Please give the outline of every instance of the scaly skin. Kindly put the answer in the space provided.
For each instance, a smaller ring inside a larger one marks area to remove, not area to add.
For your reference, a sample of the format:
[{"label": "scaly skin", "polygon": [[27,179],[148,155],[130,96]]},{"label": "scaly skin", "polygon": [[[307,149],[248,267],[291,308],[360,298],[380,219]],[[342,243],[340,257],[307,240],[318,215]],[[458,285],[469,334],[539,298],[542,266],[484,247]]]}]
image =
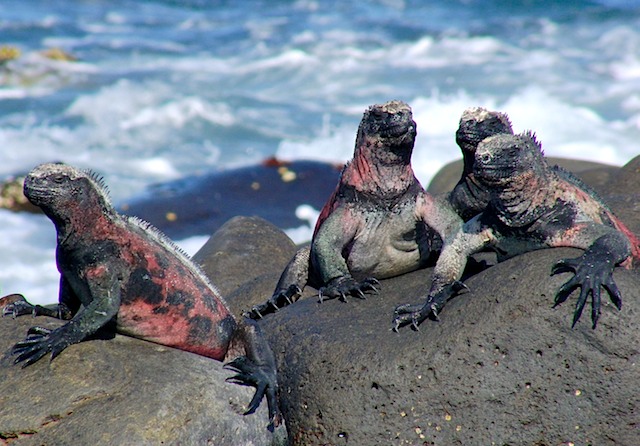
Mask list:
[{"label": "scaly skin", "polygon": [[337,188],[322,210],[310,245],[298,251],[283,273],[271,298],[262,304],[255,306],[245,315],[258,318],[296,300],[307,283],[319,289],[320,300],[335,298],[346,300],[347,296],[364,298],[366,292],[377,292],[378,280],[403,274],[423,267],[433,251],[433,243],[446,242],[462,226],[462,221],[446,201],[440,202],[424,191],[414,174],[410,162],[416,135],[416,127],[409,105],[399,101],[392,101],[384,104],[371,106],[364,114],[358,130],[353,158],[344,168]]},{"label": "scaly skin", "polygon": [[507,115],[496,111],[489,111],[481,106],[465,109],[461,117],[456,135],[456,141],[463,153],[463,171],[460,179],[454,189],[449,195],[449,202],[465,222],[486,209],[490,199],[488,190],[477,181],[473,172],[473,167],[475,160],[475,153],[479,143],[488,137],[502,133],[513,134],[511,123]]},{"label": "scaly skin", "polygon": [[30,201],[41,208],[53,222],[57,231],[57,265],[61,275],[58,306],[53,308],[30,305],[26,300],[10,296],[3,301],[3,315],[41,314],[70,320],[66,324],[52,331],[41,327],[31,327],[26,339],[13,347],[12,353],[25,368],[50,352],[52,360],[67,347],[92,335],[115,317],[119,333],[192,352],[221,361],[230,361],[225,366],[238,373],[228,380],[257,388],[246,413],[253,413],[266,394],[271,422],[277,421],[277,382],[274,356],[252,320],[239,321],[234,318],[217,290],[195,264],[159,231],[138,219],[120,215],[112,207],[105,187],[96,176],[62,164],[44,164],[33,169],[25,179],[24,192]]},{"label": "scaly skin", "polygon": [[573,272],[574,276],[561,286],[555,298],[555,305],[564,302],[575,288],[581,288],[574,315],[573,326],[578,322],[590,294],[592,327],[596,328],[600,312],[602,287],[608,293],[613,303],[620,309],[622,304],[621,295],[611,275],[616,265],[629,267],[633,259],[640,259],[640,242],[595,194],[569,173],[561,169],[548,166],[539,144],[531,133],[518,135],[504,134],[492,136],[479,144],[475,157],[474,174],[479,183],[490,191],[491,199],[487,209],[466,223],[451,243],[444,248],[436,266],[429,296],[425,304],[399,306],[396,310],[395,326],[417,325],[430,315],[438,313],[451,293],[451,288],[461,276],[468,257],[484,248],[491,248],[498,252],[498,261],[529,251],[553,247],[573,247],[583,249],[584,253],[577,258],[560,260],[552,269],[552,273]]}]

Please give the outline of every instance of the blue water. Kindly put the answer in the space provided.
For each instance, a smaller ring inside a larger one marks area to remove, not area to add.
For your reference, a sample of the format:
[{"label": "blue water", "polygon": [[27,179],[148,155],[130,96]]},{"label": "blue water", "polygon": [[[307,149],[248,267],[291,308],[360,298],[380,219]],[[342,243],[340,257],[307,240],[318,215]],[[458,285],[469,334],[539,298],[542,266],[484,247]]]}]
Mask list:
[{"label": "blue water", "polygon": [[[0,0],[0,44],[18,47],[22,56],[0,65],[0,176],[27,170],[40,162],[59,160],[100,171],[117,201],[140,191],[146,185],[212,169],[224,169],[256,162],[270,155],[288,159],[348,160],[352,152],[357,125],[366,106],[396,98],[409,102],[419,127],[413,166],[424,185],[443,164],[460,156],[453,137],[461,113],[466,107],[480,105],[509,112],[516,130],[535,129],[547,154],[622,164],[640,152],[640,2],[627,0],[506,2],[481,0],[385,1],[80,1]],[[53,259],[54,229],[45,218],[0,211],[0,293],[23,292],[38,302],[55,301],[58,278]],[[42,56],[42,50],[57,47],[75,57],[77,61],[55,61]],[[203,239],[178,241],[189,251],[195,251]],[[310,234],[310,228],[290,228],[292,234]]]}]

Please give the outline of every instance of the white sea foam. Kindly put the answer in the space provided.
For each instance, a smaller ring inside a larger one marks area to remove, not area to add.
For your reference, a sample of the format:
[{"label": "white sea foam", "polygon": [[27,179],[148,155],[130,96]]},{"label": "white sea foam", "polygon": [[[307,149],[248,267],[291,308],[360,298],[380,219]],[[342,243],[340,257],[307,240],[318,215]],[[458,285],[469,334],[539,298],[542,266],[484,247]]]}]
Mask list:
[{"label": "white sea foam", "polygon": [[[352,156],[358,120],[368,105],[401,98],[412,106],[419,130],[412,165],[424,186],[444,164],[461,156],[454,137],[461,111],[472,105],[508,112],[517,131],[534,129],[548,155],[596,160],[621,165],[640,152],[640,34],[637,13],[565,7],[561,21],[516,6],[505,27],[487,10],[464,23],[453,9],[454,23],[434,23],[433,6],[446,17],[448,2],[406,8],[401,2],[374,2],[352,16],[350,7],[334,8],[321,2],[297,1],[290,11],[278,2],[276,12],[247,14],[234,4],[194,10],[175,5],[151,2],[141,9],[110,6],[107,12],[100,2],[89,2],[65,13],[42,2],[38,8],[13,0],[10,7],[15,20],[0,22],[0,29],[19,39],[19,30],[24,30],[23,58],[8,63],[0,82],[0,145],[2,152],[0,175],[24,171],[41,162],[61,160],[102,173],[116,201],[139,192],[146,185],[203,170],[244,165],[274,155],[284,159],[312,159],[342,163]],[[57,275],[55,271],[53,225],[44,217],[0,212],[4,243],[0,241],[0,286],[3,292],[23,292],[39,300],[57,295]],[[46,46],[62,48],[81,58],[80,62],[51,61],[38,52]],[[299,243],[310,237],[314,221],[287,231]],[[599,0],[603,4],[629,8],[629,0]],[[201,239],[180,241],[193,253]]]},{"label": "white sea foam", "polygon": [[3,254],[2,268],[0,268],[0,295],[15,293],[22,293],[33,303],[47,303],[56,302],[58,297],[59,274],[55,262],[55,248],[56,244],[55,229],[49,220],[42,215],[18,214],[4,210],[0,210],[0,224],[3,234],[0,238],[0,250]]}]

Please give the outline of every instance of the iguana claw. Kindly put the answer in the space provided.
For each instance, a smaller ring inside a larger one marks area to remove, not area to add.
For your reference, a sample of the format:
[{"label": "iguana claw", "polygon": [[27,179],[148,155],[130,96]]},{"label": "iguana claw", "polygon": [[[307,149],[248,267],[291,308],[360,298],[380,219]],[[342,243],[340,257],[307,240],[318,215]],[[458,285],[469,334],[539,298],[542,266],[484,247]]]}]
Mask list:
[{"label": "iguana claw", "polygon": [[595,329],[601,312],[601,286],[606,290],[615,306],[620,310],[622,306],[621,293],[613,279],[613,271],[614,265],[606,259],[593,256],[589,258],[583,255],[577,258],[560,260],[552,267],[552,275],[564,272],[573,272],[575,275],[562,285],[555,296],[554,307],[566,301],[569,296],[576,288],[580,287],[580,292],[575,309],[572,324],[573,328],[580,319],[590,293],[592,297],[591,303],[592,307],[591,316],[593,329]]},{"label": "iguana claw", "polygon": [[326,286],[319,288],[319,301],[323,302],[325,298],[329,299],[338,298],[346,303],[346,297],[350,295],[362,299],[366,299],[365,291],[370,291],[377,295],[379,292],[375,286],[380,284],[378,280],[372,277],[367,278],[359,282],[349,276],[342,276],[330,281]]},{"label": "iguana claw", "polygon": [[293,284],[287,288],[278,290],[266,301],[260,304],[253,306],[251,310],[243,312],[243,316],[253,319],[261,319],[265,315],[274,312],[287,305],[290,305],[300,297],[302,290],[297,285]]},{"label": "iguana claw", "polygon": [[404,304],[397,307],[394,312],[395,316],[393,322],[393,331],[398,332],[399,328],[410,324],[414,330],[418,330],[418,327],[425,319],[430,318],[439,322],[439,312],[444,306],[449,298],[464,290],[468,291],[469,289],[465,284],[459,281],[455,281],[446,286],[436,294],[428,297],[426,303],[422,305],[418,304]]},{"label": "iguana claw", "polygon": [[241,356],[225,364],[224,368],[237,373],[224,381],[246,386],[252,386],[256,388],[254,395],[248,405],[244,415],[248,415],[254,413],[259,406],[263,396],[266,396],[268,408],[269,420],[269,428],[273,430],[273,426],[279,424],[279,413],[277,407],[277,379],[273,368],[269,366],[262,366],[256,363],[245,356]]}]

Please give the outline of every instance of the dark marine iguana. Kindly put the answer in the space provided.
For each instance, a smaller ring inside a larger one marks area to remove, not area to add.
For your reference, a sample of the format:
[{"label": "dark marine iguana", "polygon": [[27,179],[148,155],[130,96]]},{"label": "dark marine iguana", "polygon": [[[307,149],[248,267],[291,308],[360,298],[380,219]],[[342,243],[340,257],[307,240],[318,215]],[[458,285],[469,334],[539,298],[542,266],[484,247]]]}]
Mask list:
[{"label": "dark marine iguana", "polygon": [[222,361],[230,361],[224,366],[237,373],[226,381],[257,388],[245,414],[253,414],[266,394],[271,424],[278,423],[277,402],[277,378],[274,355],[253,320],[235,320],[218,291],[200,269],[165,236],[148,224],[136,218],[118,214],[111,205],[106,188],[101,179],[94,174],[61,164],[44,164],[32,169],[24,182],[24,193],[31,202],[40,207],[55,225],[57,233],[56,261],[60,275],[59,302],[55,308],[33,305],[13,295],[6,297],[2,315],[20,316],[25,314],[44,315],[71,320],[53,331],[37,326],[29,329],[27,338],[14,346],[10,354],[17,356],[13,362],[28,366],[50,352],[52,360],[67,347],[86,339],[114,319],[119,333],[187,351]]},{"label": "dark marine iguana", "polygon": [[487,209],[466,223],[450,244],[444,247],[435,268],[427,303],[396,307],[395,328],[410,324],[415,327],[429,316],[436,316],[450,295],[450,284],[461,278],[468,256],[485,248],[491,248],[497,252],[499,261],[533,250],[552,247],[573,247],[583,249],[584,253],[576,258],[559,260],[552,268],[552,274],[571,271],[575,275],[560,287],[555,297],[554,307],[564,302],[577,287],[581,289],[575,309],[572,326],[578,322],[590,294],[592,327],[596,328],[601,308],[601,286],[619,310],[622,304],[621,294],[612,277],[616,265],[631,267],[632,260],[640,258],[640,241],[612,212],[596,194],[570,173],[556,166],[548,166],[541,147],[532,132],[517,135],[502,134],[491,136],[480,143],[475,154],[474,175],[478,183],[489,190],[491,198]]},{"label": "dark marine iguana", "polygon": [[320,300],[337,297],[344,301],[348,295],[364,298],[367,291],[376,291],[377,279],[392,277],[416,270],[425,265],[434,248],[454,234],[463,225],[461,220],[445,200],[441,203],[424,191],[414,174],[410,163],[416,135],[416,127],[410,107],[402,101],[391,101],[381,105],[374,105],[366,109],[358,129],[353,159],[345,166],[336,189],[321,211],[310,246],[300,249],[283,272],[272,297],[267,301],[252,308],[246,315],[256,319],[297,299],[307,284],[319,288]]},{"label": "dark marine iguana", "polygon": [[460,118],[459,127],[456,133],[456,141],[463,154],[463,171],[460,179],[449,195],[449,201],[457,213],[466,221],[483,211],[489,203],[490,197],[488,189],[477,181],[472,170],[475,160],[475,153],[479,143],[488,137],[496,134],[505,133],[513,134],[511,123],[507,115],[496,111],[490,111],[481,107],[473,107],[465,110]]}]

